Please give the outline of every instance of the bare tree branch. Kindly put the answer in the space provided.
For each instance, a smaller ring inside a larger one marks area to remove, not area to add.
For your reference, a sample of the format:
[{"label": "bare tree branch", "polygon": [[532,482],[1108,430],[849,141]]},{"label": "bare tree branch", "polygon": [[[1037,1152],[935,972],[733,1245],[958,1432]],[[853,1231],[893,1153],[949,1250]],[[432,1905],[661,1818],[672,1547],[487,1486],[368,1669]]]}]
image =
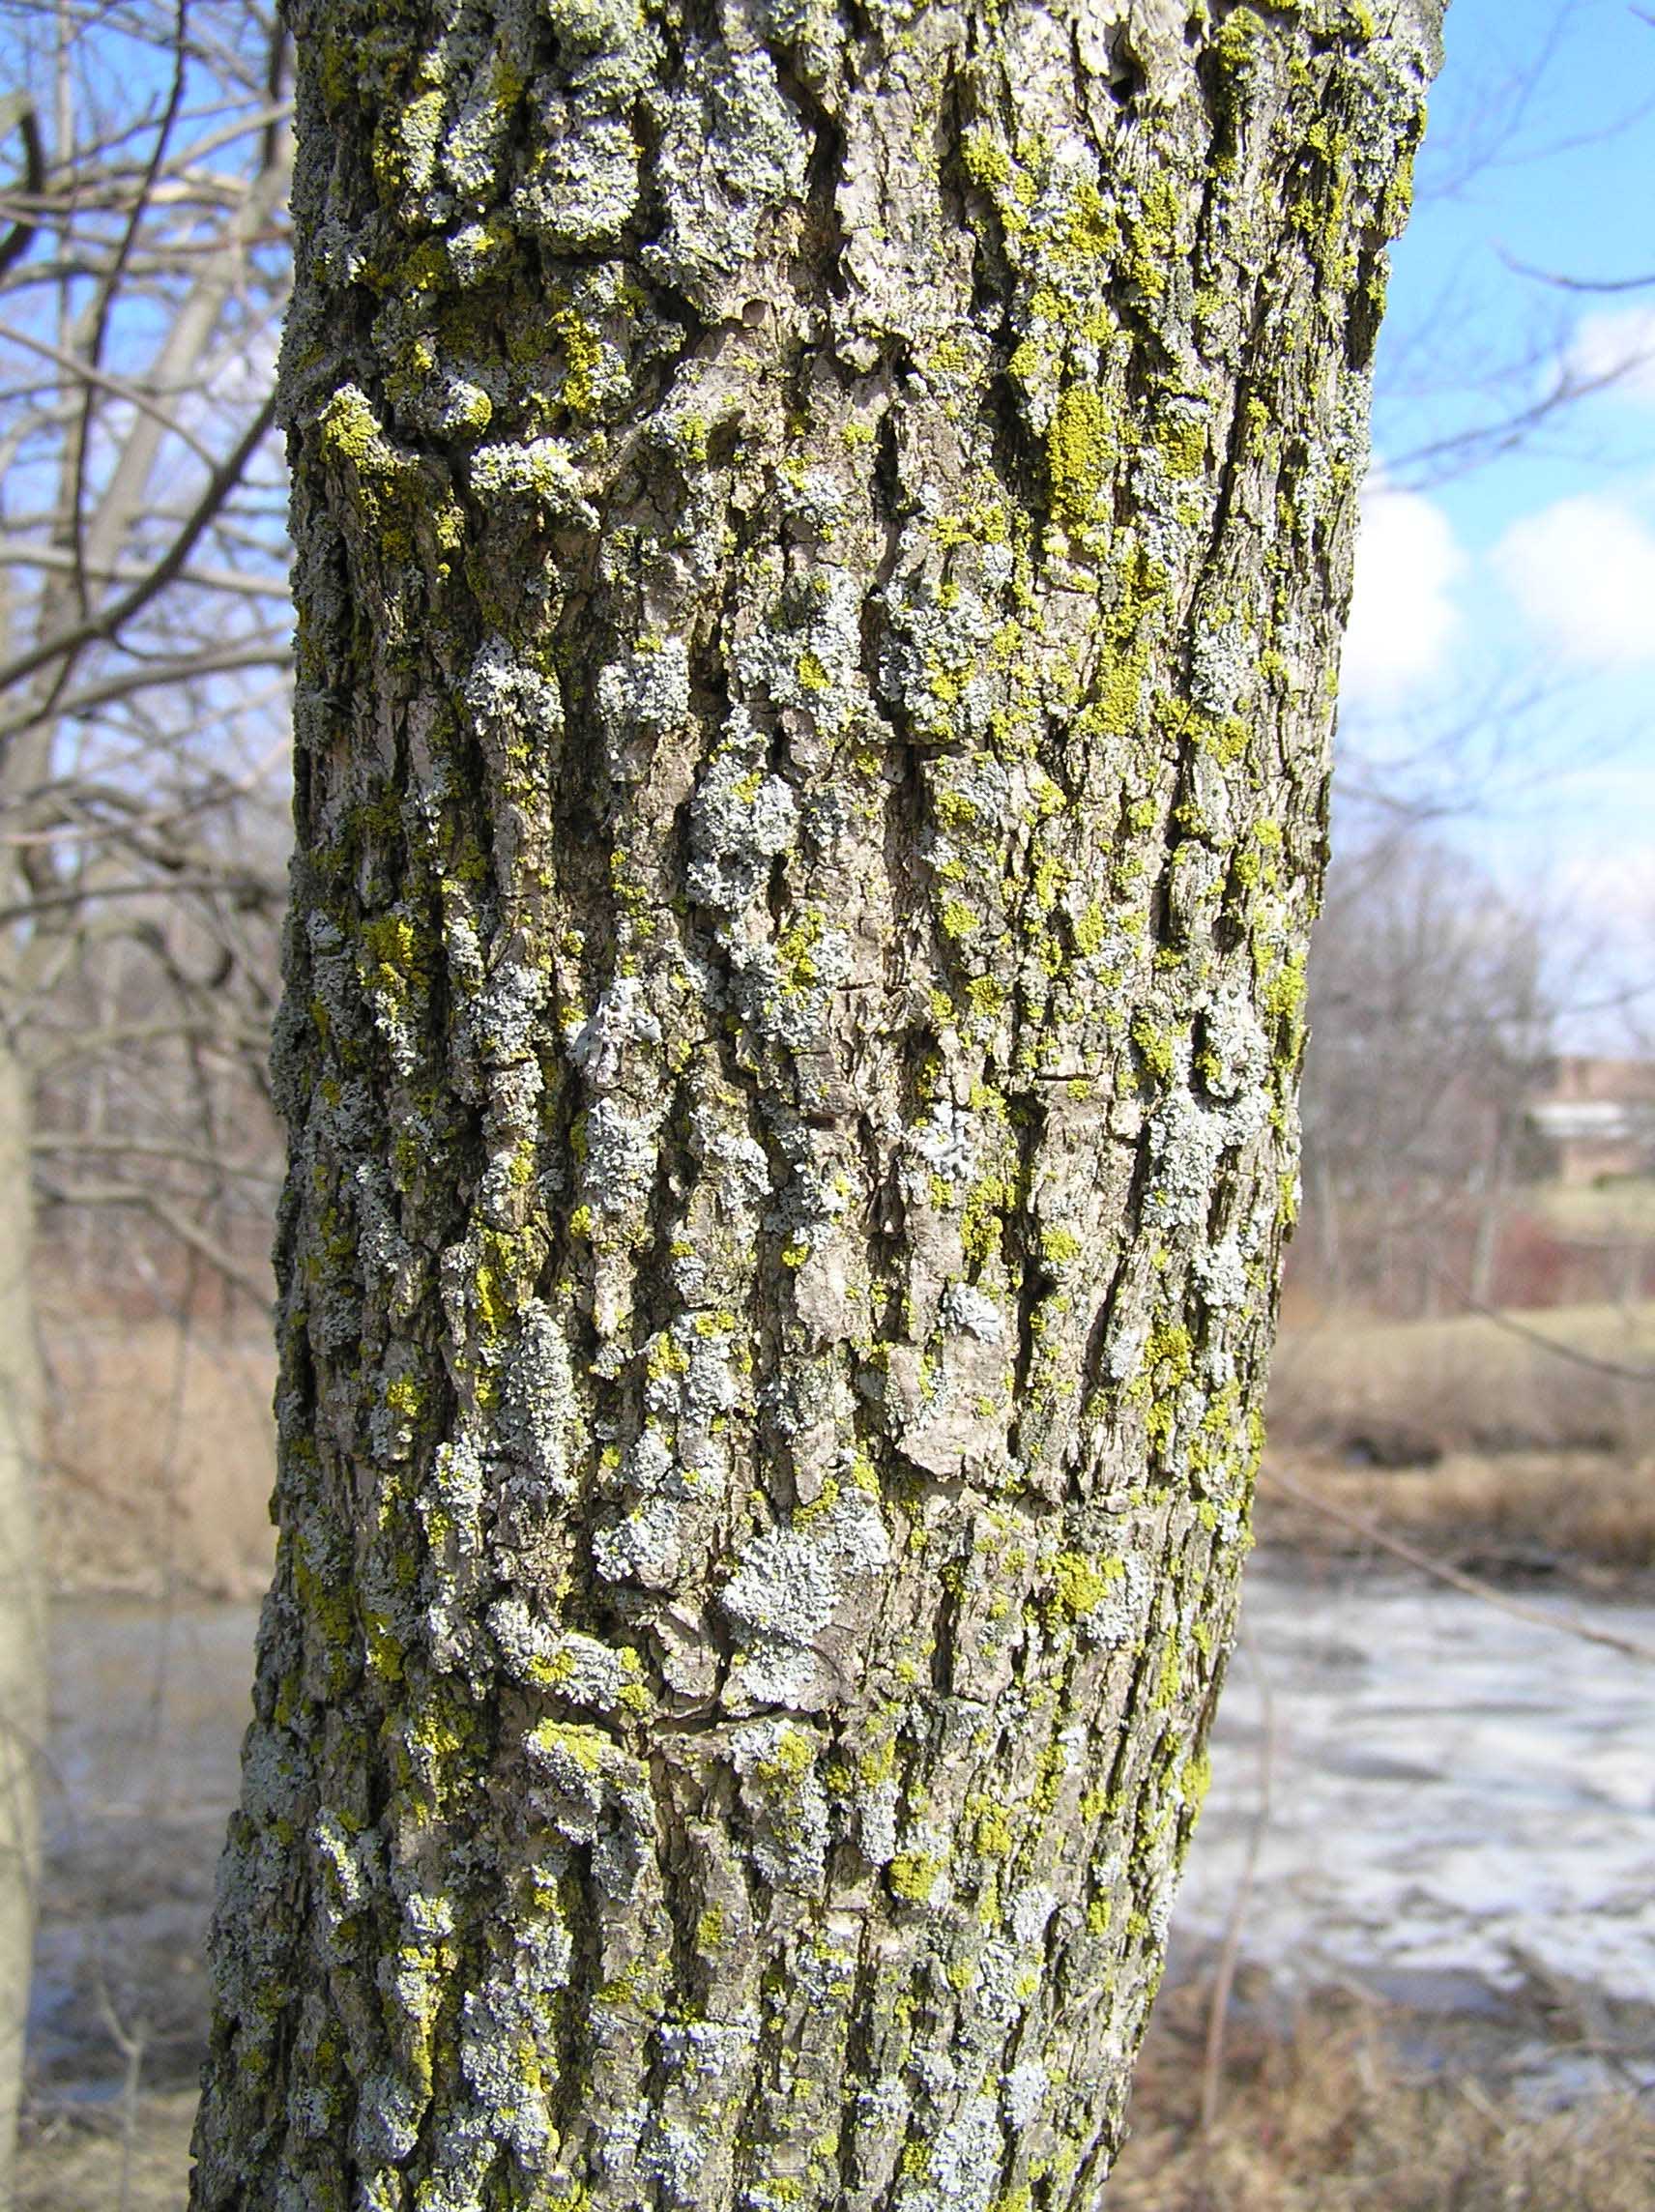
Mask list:
[{"label": "bare tree branch", "polygon": [[[247,464],[265,437],[274,419],[275,397],[268,394],[231,452],[215,468],[204,490],[171,546],[142,580],[101,613],[43,640],[0,669],[0,690],[10,689],[54,662],[68,668],[86,645],[111,639],[183,573],[192,550],[244,473]],[[39,718],[33,714],[0,725],[1,737]]]}]

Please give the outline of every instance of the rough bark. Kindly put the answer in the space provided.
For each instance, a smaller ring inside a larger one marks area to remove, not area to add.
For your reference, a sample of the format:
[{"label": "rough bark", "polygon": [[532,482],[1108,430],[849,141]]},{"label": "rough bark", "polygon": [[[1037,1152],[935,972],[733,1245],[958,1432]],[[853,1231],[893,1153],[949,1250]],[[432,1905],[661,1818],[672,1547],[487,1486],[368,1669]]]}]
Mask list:
[{"label": "rough bark", "polygon": [[277,1058],[294,1161],[281,1222],[280,1547],[213,1947],[218,2013],[197,2137],[197,2207],[902,2207],[904,2212],[1089,2206],[1108,2168],[1195,1808],[1246,1536],[1279,1249],[1293,1206],[1303,949],[1322,862],[1327,735],[1384,263],[1435,45],[1435,6],[824,6],[820,0],[293,2],[301,57],[299,284],[284,358],[300,612],[296,893]]}]

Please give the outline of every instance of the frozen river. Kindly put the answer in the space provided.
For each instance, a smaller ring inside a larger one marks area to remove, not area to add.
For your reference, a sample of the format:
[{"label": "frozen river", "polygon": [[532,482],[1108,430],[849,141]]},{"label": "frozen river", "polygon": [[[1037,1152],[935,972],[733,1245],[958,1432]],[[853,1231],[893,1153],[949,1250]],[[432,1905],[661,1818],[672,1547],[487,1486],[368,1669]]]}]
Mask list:
[{"label": "frozen river", "polygon": [[[1535,1974],[1640,2004],[1655,2004],[1655,1666],[1514,1617],[1469,1595],[1418,1580],[1314,1581],[1289,1563],[1262,1560],[1250,1573],[1241,1649],[1233,1662],[1213,1750],[1213,1781],[1175,1923],[1186,1943],[1222,1928],[1236,1898],[1265,1786],[1269,1796],[1244,1924],[1242,1953],[1306,1983],[1350,1975],[1388,1994],[1450,2001],[1468,1985],[1507,1990]],[[1655,1608],[1524,1599],[1526,1605],[1582,1618],[1655,1649]]]}]

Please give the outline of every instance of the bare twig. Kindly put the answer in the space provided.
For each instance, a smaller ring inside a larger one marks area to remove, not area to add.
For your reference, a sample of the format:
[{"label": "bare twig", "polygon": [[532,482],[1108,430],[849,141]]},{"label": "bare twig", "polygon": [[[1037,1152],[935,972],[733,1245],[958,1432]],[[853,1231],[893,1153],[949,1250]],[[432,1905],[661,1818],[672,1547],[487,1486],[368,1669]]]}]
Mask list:
[{"label": "bare twig", "polygon": [[1338,1504],[1281,1472],[1277,1468],[1262,1470],[1261,1484],[1345,1527],[1421,1572],[1515,1617],[1654,1665],[1655,1647],[1593,1625],[1575,1615],[1559,1615],[1508,1596],[1485,1582],[1425,1553],[1380,1528],[1368,1517]]},{"label": "bare twig", "polygon": [[275,393],[267,396],[234,449],[217,468],[170,547],[142,579],[117,600],[85,621],[45,637],[0,669],[0,690],[13,688],[51,663],[69,663],[88,644],[111,640],[184,571],[194,546],[241,478],[275,419]]},{"label": "bare twig", "polygon": [[181,1244],[201,1256],[225,1282],[251,1300],[256,1308],[274,1316],[275,1305],[269,1281],[251,1274],[237,1258],[193,1220],[154,1188],[110,1182],[109,1184],[48,1186],[47,1195],[56,1203],[80,1207],[105,1207],[124,1208],[146,1213]]},{"label": "bare twig", "polygon": [[[18,199],[29,200],[41,192],[44,177],[44,157],[39,123],[33,102],[26,93],[16,92],[0,102],[0,134],[18,133],[24,148],[24,189]],[[0,276],[26,253],[39,228],[38,220],[24,213],[17,213],[0,246]]]},{"label": "bare twig", "polygon": [[1208,2010],[1204,2053],[1199,2127],[1202,2136],[1210,2138],[1216,2128],[1222,2096],[1224,2049],[1229,2008],[1259,1861],[1270,1819],[1276,1740],[1274,1704],[1269,1682],[1254,1645],[1243,1627],[1236,1641],[1260,1693],[1263,1729],[1259,1769],[1259,1794],[1243,1865],[1222,1940]]},{"label": "bare twig", "polygon": [[1468,1311],[1507,1334],[1542,1350],[1556,1358],[1594,1373],[1646,1386],[1655,1385],[1655,1369],[1637,1367],[1575,1347],[1518,1318],[1511,1313],[1479,1300],[1447,1270],[1437,1265],[1433,1270]]}]

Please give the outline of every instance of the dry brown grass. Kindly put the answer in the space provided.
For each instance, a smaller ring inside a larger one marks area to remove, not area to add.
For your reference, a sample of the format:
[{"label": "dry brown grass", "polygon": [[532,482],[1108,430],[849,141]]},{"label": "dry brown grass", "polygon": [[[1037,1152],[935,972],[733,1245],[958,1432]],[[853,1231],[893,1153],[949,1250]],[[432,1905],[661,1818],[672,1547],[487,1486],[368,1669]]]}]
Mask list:
[{"label": "dry brown grass", "polygon": [[[1600,1450],[1637,1459],[1655,1443],[1655,1304],[1557,1307],[1505,1317],[1527,1336],[1488,1316],[1465,1315],[1429,1322],[1383,1324],[1335,1318],[1283,1332],[1275,1357],[1269,1412],[1272,1437],[1292,1448],[1341,1451],[1368,1446],[1380,1458],[1429,1457],[1454,1451]],[[1610,1374],[1570,1354],[1630,1370],[1630,1375]]]},{"label": "dry brown grass", "polygon": [[[1328,1323],[1284,1336],[1269,1411],[1272,1444],[1298,1474],[1332,1500],[1453,1557],[1496,1566],[1528,1551],[1623,1569],[1655,1568],[1655,1385],[1634,1385],[1565,1364],[1474,1318],[1405,1325]],[[218,1594],[256,1594],[268,1579],[272,1541],[266,1504],[273,1478],[272,1357],[261,1328],[233,1334],[205,1322],[187,1332],[165,1318],[125,1321],[89,1313],[58,1291],[48,1330],[47,1475],[43,1499],[47,1560],[57,1586],[151,1593],[179,1586]],[[1549,1334],[1602,1355],[1655,1368],[1655,1309],[1570,1308],[1525,1317]],[[1265,1539],[1345,1553],[1360,1547],[1315,1514],[1267,1496],[1260,1510]],[[1435,1466],[1392,1470],[1348,1465],[1338,1449],[1367,1438],[1445,1455]],[[1527,1447],[1489,1452],[1466,1438],[1530,1438]],[[1582,1436],[1617,1449],[1582,1449]]]},{"label": "dry brown grass", "polygon": [[1199,2127],[1205,1992],[1190,1989],[1168,1994],[1158,2008],[1134,2088],[1131,2138],[1105,2194],[1106,2212],[1648,2212],[1655,2203],[1655,2117],[1632,2096],[1603,2096],[1572,2111],[1539,2115],[1463,2072],[1426,2080],[1402,2068],[1371,2010],[1337,1998],[1321,1999],[1282,2035],[1254,2024],[1231,2023],[1223,2103],[1211,2136],[1203,2139]]},{"label": "dry brown grass", "polygon": [[[1336,1999],[1322,1999],[1281,2036],[1245,2023],[1232,2023],[1223,2105],[1212,2137],[1202,2140],[1197,2124],[1205,1992],[1170,1992],[1158,2008],[1133,2094],[1132,2137],[1104,2196],[1104,2212],[1650,2212],[1655,2203],[1655,2117],[1630,2097],[1603,2097],[1574,2111],[1539,2116],[1464,2074],[1429,2081],[1411,2078],[1395,2059],[1370,2011]],[[107,2109],[26,2128],[17,2212],[116,2212],[122,2201],[123,2114]],[[139,2098],[131,2115],[127,2212],[178,2212],[183,2203],[195,2094],[189,2090]]]},{"label": "dry brown grass", "polygon": [[43,1528],[48,1571],[59,1589],[93,1588],[150,1594],[183,1586],[219,1595],[256,1594],[268,1581],[273,1543],[266,1506],[274,1477],[273,1358],[263,1340],[226,1334],[204,1324],[187,1333],[171,1321],[83,1320],[59,1310],[46,1328],[47,1377]]},{"label": "dry brown grass", "polygon": [[174,2090],[164,2097],[138,2097],[130,2109],[111,2105],[48,2119],[26,2117],[17,2148],[17,2212],[181,2212],[190,2165],[190,2129],[194,2124],[194,2090]]},{"label": "dry brown grass", "polygon": [[98,2109],[44,2120],[37,2114],[25,2120],[19,2149],[15,2212],[181,2212],[186,2200],[189,2144],[197,2099],[193,2090],[138,2096],[131,2109]]},{"label": "dry brown grass", "polygon": [[[1347,1466],[1323,1457],[1282,1461],[1294,1483],[1450,1562],[1494,1574],[1555,1565],[1637,1574],[1655,1569],[1655,1462],[1584,1452],[1526,1452],[1492,1456],[1459,1452],[1427,1469],[1385,1470]],[[1257,1526],[1261,1540],[1305,1551],[1359,1555],[1366,1549],[1358,1534],[1269,1487],[1267,1461],[1260,1491]]]}]

